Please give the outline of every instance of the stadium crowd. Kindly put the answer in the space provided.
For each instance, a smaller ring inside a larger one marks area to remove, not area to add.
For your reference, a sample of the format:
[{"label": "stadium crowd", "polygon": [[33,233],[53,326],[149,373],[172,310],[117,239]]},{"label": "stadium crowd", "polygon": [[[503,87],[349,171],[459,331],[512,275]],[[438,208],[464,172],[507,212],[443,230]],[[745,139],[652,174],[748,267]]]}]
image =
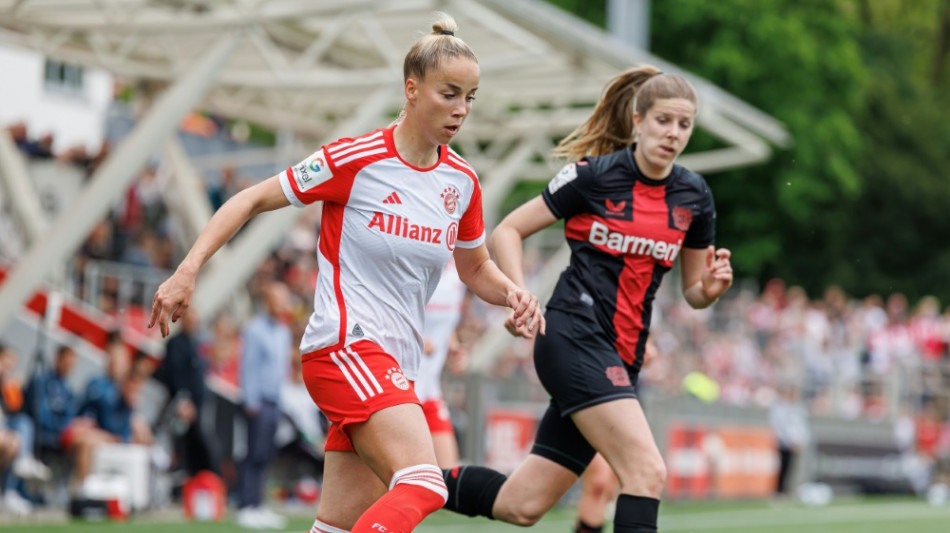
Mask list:
[{"label": "stadium crowd", "polygon": [[[766,407],[776,400],[779,388],[791,384],[799,388],[810,415],[908,422],[916,451],[934,459],[950,457],[950,397],[950,311],[931,296],[912,304],[900,293],[853,298],[837,287],[829,287],[819,298],[810,297],[804,290],[774,278],[760,288],[753,283],[740,283],[717,305],[701,311],[691,310],[675,293],[680,289],[670,282],[657,296],[651,337],[659,353],[641,375],[644,394],[688,394],[683,385],[687,373],[698,370],[718,384],[718,402]],[[153,364],[132,364],[135,357],[118,338],[107,347],[103,374],[91,379],[81,394],[66,385],[76,355],[69,346],[60,347],[50,368],[14,376],[15,358],[28,355],[0,348],[0,383],[3,412],[0,427],[0,471],[6,511],[21,514],[44,502],[35,485],[56,477],[44,463],[66,460],[69,472],[57,480],[77,491],[89,469],[94,448],[108,442],[132,442],[155,447],[170,426],[137,414],[142,383],[151,377]],[[91,232],[75,256],[72,270],[78,294],[84,283],[85,266],[91,262],[114,262],[168,270],[180,260],[182,247],[175,242],[176,222],[165,205],[156,165],[147,166],[108,214]],[[300,338],[309,315],[316,276],[320,209],[306,209],[283,243],[257,270],[247,289],[258,305],[269,282],[280,280],[291,290],[286,319],[293,339]],[[209,324],[195,326],[193,337],[200,363],[195,368],[214,395],[238,404],[241,400],[240,368],[243,349],[241,317],[224,312]],[[118,139],[110,138],[96,155],[77,148],[53,155],[50,136],[32,137],[22,123],[5,127],[24,155],[32,159],[55,158],[90,175]],[[293,436],[284,439],[283,457],[305,457],[319,476],[323,433],[317,412],[287,408]],[[213,422],[206,431],[216,435],[208,468],[218,473],[233,492],[238,478],[233,455],[220,444],[232,442],[233,423]],[[529,341],[519,340],[497,358],[489,373],[495,377],[517,377],[536,381]],[[466,309],[458,331],[461,344],[471,348],[492,322],[504,320],[504,316],[475,300]],[[252,181],[227,166],[208,180],[208,199],[215,208]],[[106,315],[119,312],[118,279],[104,280],[96,304]],[[286,369],[287,406],[312,405],[310,401],[293,401],[302,391],[298,365]],[[199,145],[203,136],[229,138],[228,129],[215,120],[204,134],[184,133]],[[169,469],[185,469],[182,449],[173,450]],[[538,271],[542,252],[525,255],[529,271]],[[177,405],[173,419],[195,420]],[[166,382],[170,402],[182,399]]]}]

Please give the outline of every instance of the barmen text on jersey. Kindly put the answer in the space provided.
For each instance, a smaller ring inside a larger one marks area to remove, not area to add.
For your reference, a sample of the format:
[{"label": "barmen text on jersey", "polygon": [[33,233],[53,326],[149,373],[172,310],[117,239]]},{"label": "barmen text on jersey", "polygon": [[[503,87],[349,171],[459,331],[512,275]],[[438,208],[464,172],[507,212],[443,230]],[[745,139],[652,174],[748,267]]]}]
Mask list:
[{"label": "barmen text on jersey", "polygon": [[675,259],[682,246],[681,238],[676,243],[613,231],[605,224],[593,220],[591,224],[588,240],[592,245],[604,247],[608,250],[624,254],[651,256],[655,259],[672,263]]}]

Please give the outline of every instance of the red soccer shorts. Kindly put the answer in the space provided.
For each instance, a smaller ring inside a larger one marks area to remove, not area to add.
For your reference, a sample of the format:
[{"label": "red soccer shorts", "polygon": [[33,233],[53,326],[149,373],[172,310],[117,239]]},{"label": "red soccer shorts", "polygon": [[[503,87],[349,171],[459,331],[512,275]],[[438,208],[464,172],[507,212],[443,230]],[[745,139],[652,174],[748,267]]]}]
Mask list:
[{"label": "red soccer shorts", "polygon": [[411,381],[406,378],[394,357],[384,351],[375,343],[363,340],[337,350],[320,350],[302,355],[302,367],[304,382],[312,398],[331,423],[325,446],[325,451],[355,451],[347,433],[347,425],[365,422],[372,414],[385,408],[408,403],[420,404]]},{"label": "red soccer shorts", "polygon": [[433,398],[422,403],[423,410],[430,432],[434,435],[440,433],[448,433],[454,435],[454,429],[451,423],[448,407],[441,398]]}]

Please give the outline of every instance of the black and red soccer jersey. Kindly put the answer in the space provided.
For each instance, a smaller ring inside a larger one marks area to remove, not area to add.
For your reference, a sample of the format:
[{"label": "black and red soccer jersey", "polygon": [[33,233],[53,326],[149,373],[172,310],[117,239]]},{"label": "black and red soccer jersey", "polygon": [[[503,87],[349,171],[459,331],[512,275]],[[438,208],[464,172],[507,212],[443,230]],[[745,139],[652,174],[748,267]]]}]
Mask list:
[{"label": "black and red soccer jersey", "polygon": [[573,313],[592,313],[625,362],[636,370],[640,369],[649,327],[653,300],[662,278],[671,268],[682,247],[703,249],[714,242],[715,207],[711,191],[701,176],[677,164],[664,180],[653,180],[642,175],[634,160],[632,147],[606,155],[588,158],[565,166],[543,192],[543,198],[554,215],[565,220],[565,234],[572,251],[569,267],[562,274],[547,308]]}]

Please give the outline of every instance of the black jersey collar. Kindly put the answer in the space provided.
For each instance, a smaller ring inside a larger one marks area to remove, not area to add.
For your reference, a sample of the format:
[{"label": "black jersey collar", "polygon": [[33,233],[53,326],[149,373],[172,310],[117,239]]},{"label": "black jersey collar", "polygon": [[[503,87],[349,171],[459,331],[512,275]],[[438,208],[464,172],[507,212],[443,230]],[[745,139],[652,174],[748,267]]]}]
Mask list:
[{"label": "black jersey collar", "polygon": [[636,147],[636,143],[632,143],[629,148],[625,150],[625,158],[635,178],[639,181],[647,185],[654,186],[665,186],[678,171],[680,165],[674,164],[669,174],[664,178],[660,180],[656,180],[645,176],[640,170],[633,155],[634,151]]}]

